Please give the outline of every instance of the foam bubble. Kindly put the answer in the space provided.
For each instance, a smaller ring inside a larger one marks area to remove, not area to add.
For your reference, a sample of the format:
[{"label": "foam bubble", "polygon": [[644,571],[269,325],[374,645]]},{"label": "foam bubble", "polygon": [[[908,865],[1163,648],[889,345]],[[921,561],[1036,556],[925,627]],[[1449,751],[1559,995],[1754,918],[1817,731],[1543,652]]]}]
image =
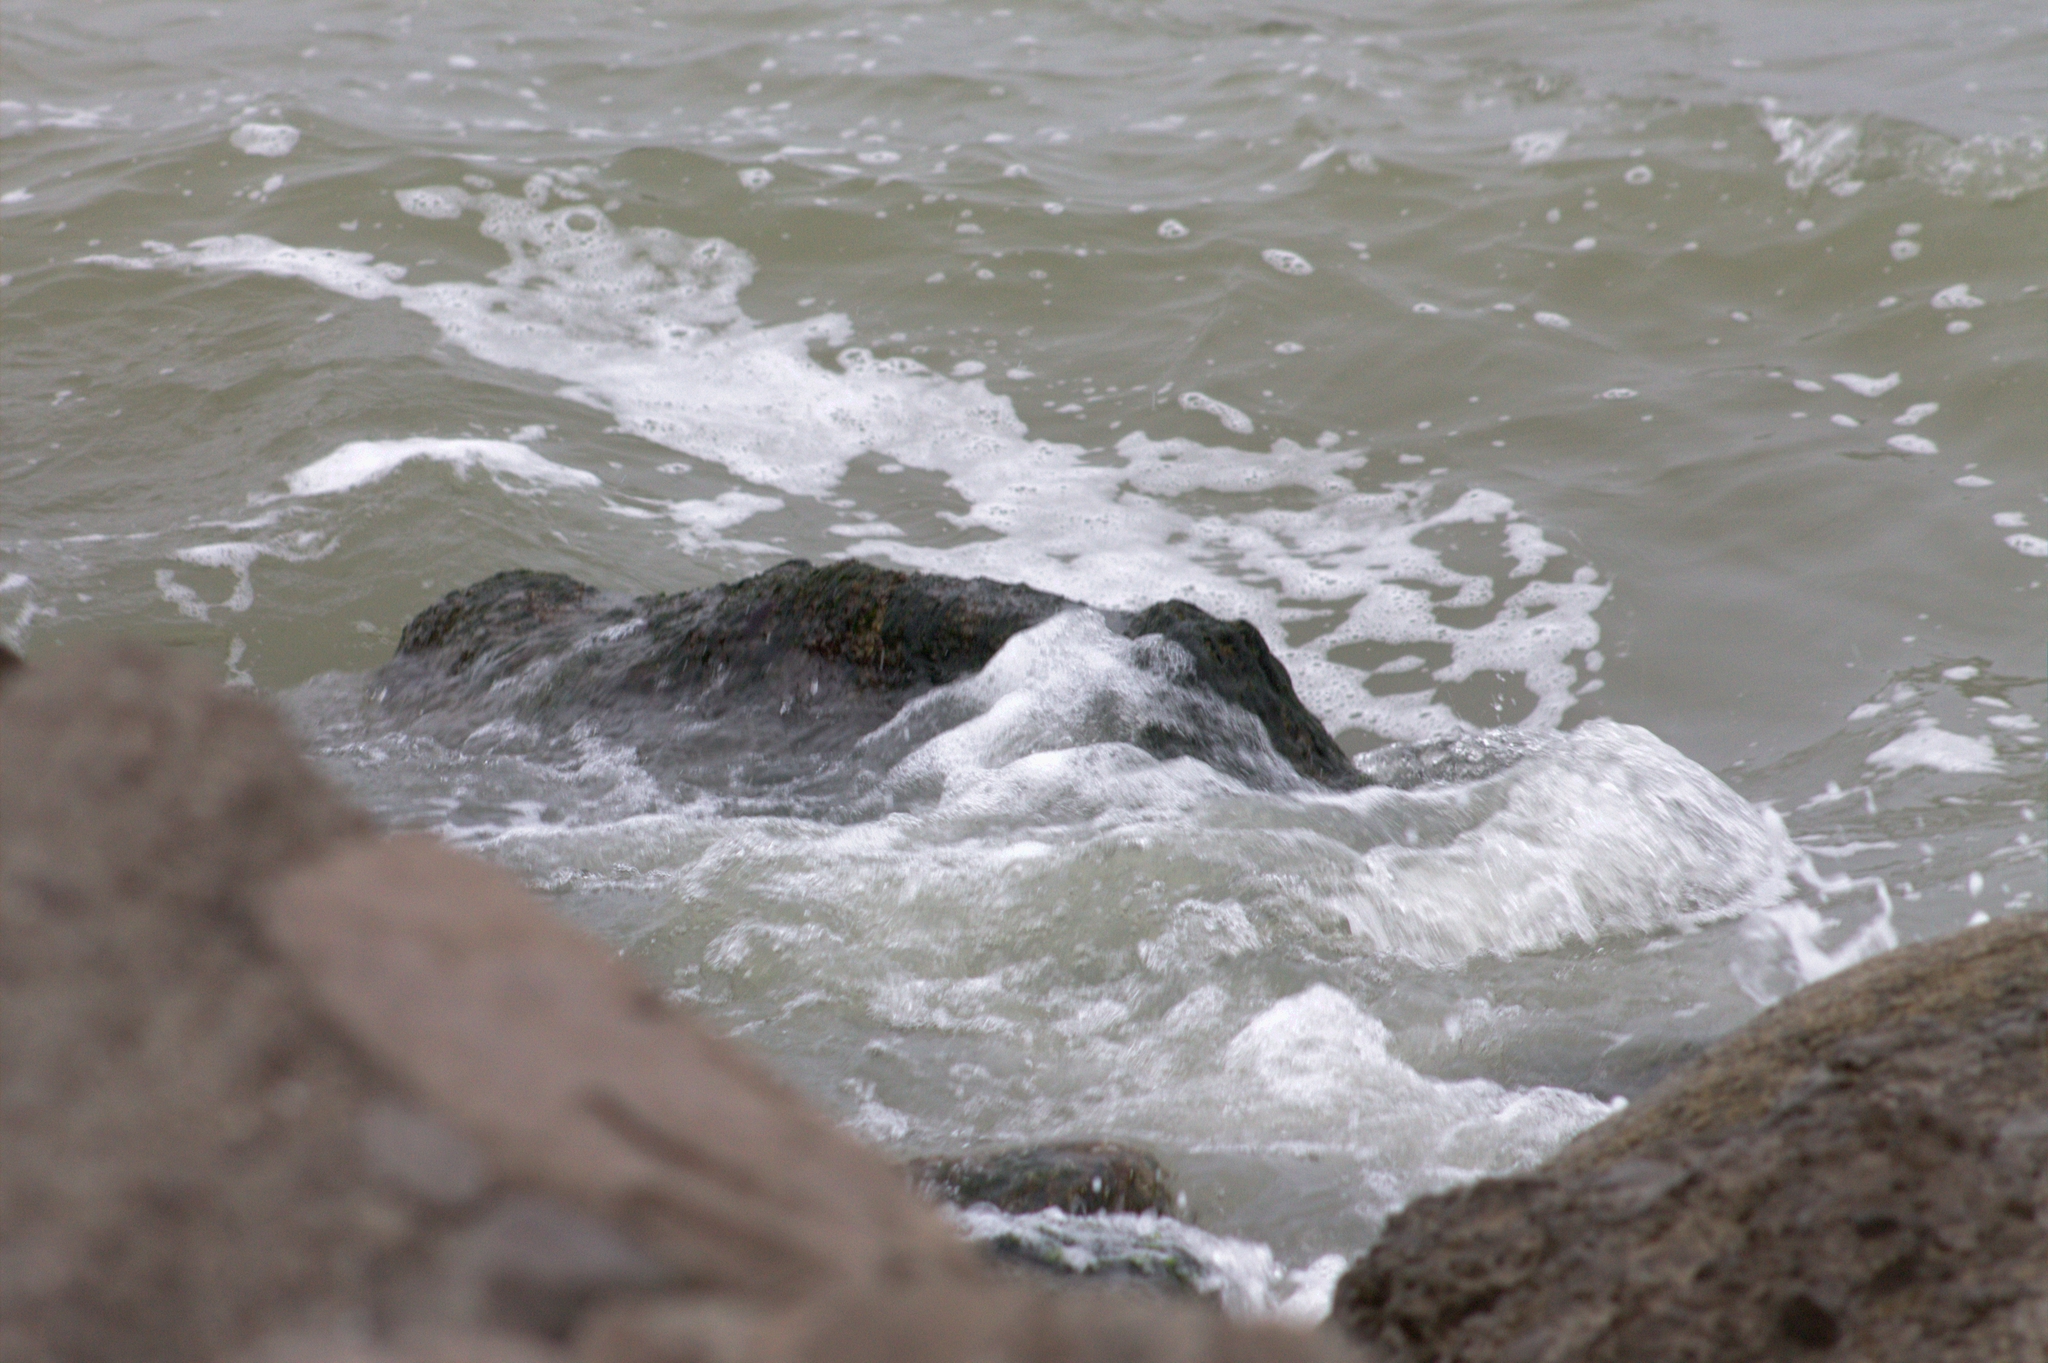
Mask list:
[{"label": "foam bubble", "polygon": [[1930,306],[1938,310],[1973,309],[1985,306],[1985,300],[1972,294],[1967,283],[1959,283],[1944,288],[1935,293],[1930,300]]},{"label": "foam bubble", "polygon": [[1567,130],[1557,129],[1553,130],[1539,130],[1520,134],[1511,139],[1510,149],[1523,166],[1533,166],[1553,159],[1565,145],[1569,134]]},{"label": "foam bubble", "polygon": [[1894,371],[1880,378],[1852,372],[1835,373],[1832,377],[1836,383],[1863,397],[1879,397],[1897,387],[1901,381],[1900,372]]},{"label": "foam bubble", "polygon": [[1181,393],[1178,399],[1179,405],[1185,410],[1203,412],[1216,417],[1225,428],[1235,434],[1248,435],[1255,429],[1252,419],[1241,410],[1198,391],[1189,390]]},{"label": "foam bubble", "polygon": [[1907,454],[1930,455],[1939,453],[1939,447],[1934,441],[1914,434],[1900,434],[1889,437],[1886,442],[1887,446]]},{"label": "foam bubble", "polygon": [[1623,178],[1626,183],[1632,186],[1640,186],[1652,183],[1655,177],[1654,172],[1649,166],[1638,164],[1625,172]]},{"label": "foam bubble", "polygon": [[1281,273],[1298,276],[1305,276],[1313,273],[1313,265],[1297,253],[1279,248],[1269,248],[1261,251],[1261,258],[1272,268]]},{"label": "foam bubble", "polygon": [[422,460],[446,465],[464,478],[473,467],[488,471],[504,486],[504,477],[547,487],[597,487],[601,481],[596,475],[550,461],[522,444],[501,440],[413,437],[399,439],[352,441],[336,448],[332,453],[292,473],[286,481],[290,495],[301,497],[334,495],[379,481],[409,462]]},{"label": "foam bubble", "polygon": [[396,191],[394,197],[401,210],[411,216],[433,220],[453,220],[462,216],[467,195],[464,191],[445,187],[422,187]]},{"label": "foam bubble", "polygon": [[1922,250],[1921,244],[1915,241],[1904,239],[1894,239],[1888,246],[1889,254],[1894,261],[1902,263],[1918,256]]},{"label": "foam bubble", "polygon": [[2004,541],[2010,548],[2023,555],[2035,558],[2048,558],[2048,539],[2033,535],[2021,533],[2006,536]]},{"label": "foam bubble", "polygon": [[1169,240],[1183,238],[1189,234],[1189,230],[1176,219],[1169,218],[1162,221],[1157,228],[1157,234],[1162,238]]},{"label": "foam bubble", "polygon": [[736,173],[743,187],[751,191],[757,191],[772,183],[775,177],[773,173],[764,167],[745,167]]},{"label": "foam bubble", "polygon": [[228,140],[232,146],[248,155],[271,158],[287,156],[296,147],[302,132],[296,127],[286,124],[245,123],[235,129]]},{"label": "foam bubble", "polygon": [[1942,729],[1931,720],[1922,720],[1916,728],[1871,753],[1865,761],[1896,774],[1918,767],[1948,773],[1998,774],[2004,770],[1990,739],[1953,733]]},{"label": "foam bubble", "polygon": [[1559,313],[1548,311],[1538,311],[1532,317],[1538,324],[1549,328],[1562,330],[1571,328],[1572,324],[1569,318]]},{"label": "foam bubble", "polygon": [[1914,404],[1892,420],[1894,425],[1911,427],[1940,411],[1940,404],[1935,402],[1923,402]]}]

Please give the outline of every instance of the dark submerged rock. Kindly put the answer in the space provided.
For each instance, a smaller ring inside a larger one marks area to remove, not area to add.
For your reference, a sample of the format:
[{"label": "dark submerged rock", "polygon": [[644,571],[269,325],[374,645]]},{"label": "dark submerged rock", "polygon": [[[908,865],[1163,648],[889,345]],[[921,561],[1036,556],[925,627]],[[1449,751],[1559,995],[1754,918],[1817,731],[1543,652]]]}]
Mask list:
[{"label": "dark submerged rock", "polygon": [[1338,1284],[1331,1323],[1391,1359],[1527,1359],[1604,1363],[1650,1358],[1727,1360],[1808,1358],[1824,1351],[1872,1363],[2048,1359],[2048,916],[2032,913],[1889,953],[1797,993],[1723,1041],[1529,1176],[1490,1180],[1410,1204]]},{"label": "dark submerged rock", "polygon": [[[883,756],[859,748],[916,697],[979,671],[1012,636],[1078,604],[1025,586],[888,570],[853,561],[822,566],[793,560],[754,577],[693,592],[627,598],[600,592],[561,574],[508,571],[449,595],[410,621],[377,683],[386,703],[424,715],[505,708],[540,724],[592,723],[648,754],[686,757],[692,784],[843,788],[848,768],[874,767]],[[1183,601],[1105,619],[1127,638],[1161,637],[1186,654],[1179,685],[1188,703],[1142,721],[1132,739],[1161,758],[1191,756],[1255,780],[1272,764],[1246,748],[1263,740],[1300,777],[1342,789],[1366,782],[1295,693],[1285,670],[1250,623],[1220,621]]]},{"label": "dark submerged rock", "polygon": [[1016,1147],[961,1157],[933,1156],[910,1160],[906,1168],[914,1183],[931,1196],[962,1206],[987,1203],[1014,1215],[1055,1207],[1070,1215],[1111,1212],[1172,1214],[1175,1208],[1170,1173],[1153,1153],[1136,1147],[1103,1141]]}]

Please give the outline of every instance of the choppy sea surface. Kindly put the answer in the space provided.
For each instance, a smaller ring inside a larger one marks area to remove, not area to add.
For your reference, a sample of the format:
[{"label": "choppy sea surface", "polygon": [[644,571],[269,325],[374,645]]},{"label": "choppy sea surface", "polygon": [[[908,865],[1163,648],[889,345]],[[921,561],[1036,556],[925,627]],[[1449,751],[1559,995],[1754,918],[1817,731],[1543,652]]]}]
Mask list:
[{"label": "choppy sea surface", "polygon": [[[1175,1166],[1199,1231],[1180,1238],[1240,1310],[1314,1317],[1338,1265],[1418,1192],[1535,1163],[1669,1065],[1787,992],[1875,951],[2044,903],[2042,753],[2048,552],[2048,11],[2003,0],[1310,3],[709,5],[16,3],[0,19],[0,636],[29,654],[115,629],[164,641],[282,699],[329,770],[392,823],[433,829],[512,869],[752,1046],[863,1136],[901,1154],[1072,1136],[1145,1141]],[[1411,789],[1257,789],[1190,759],[1155,761],[1101,722],[1153,703],[1131,647],[1084,610],[1041,625],[937,703],[967,720],[900,746],[886,802],[831,818],[679,788],[596,736],[564,745],[499,721],[453,736],[393,724],[363,685],[418,608],[501,567],[555,569],[621,591],[688,590],[801,557],[842,557],[1028,583],[1110,611],[1176,596],[1259,625],[1346,750],[1384,766],[1397,745],[1464,736],[1467,757]],[[1040,1236],[1076,1262],[1165,1235],[1157,1225],[968,1217],[972,1231]]]}]

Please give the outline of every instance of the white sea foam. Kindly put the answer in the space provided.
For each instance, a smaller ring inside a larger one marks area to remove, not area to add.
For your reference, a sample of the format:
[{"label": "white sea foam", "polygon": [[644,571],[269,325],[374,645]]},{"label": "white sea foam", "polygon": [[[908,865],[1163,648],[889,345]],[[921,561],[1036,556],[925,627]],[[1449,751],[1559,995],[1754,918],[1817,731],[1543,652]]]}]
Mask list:
[{"label": "white sea foam", "polygon": [[450,467],[459,478],[478,468],[492,474],[502,488],[508,478],[539,487],[599,487],[597,475],[550,461],[522,444],[507,440],[418,437],[400,439],[351,441],[290,475],[286,484],[291,495],[301,497],[324,496],[351,491],[381,480],[411,461],[426,461]]},{"label": "white sea foam", "polygon": [[1897,387],[1901,381],[1901,376],[1896,370],[1882,377],[1874,377],[1852,372],[1835,373],[1832,377],[1836,383],[1863,397],[1879,397]]},{"label": "white sea foam", "polygon": [[1985,300],[1972,294],[1967,283],[1958,283],[1939,290],[1930,300],[1930,306],[1938,310],[1973,309],[1985,306]]},{"label": "white sea foam", "polygon": [[394,196],[401,210],[411,216],[435,220],[451,220],[461,217],[466,194],[462,191],[441,187],[421,187],[397,191]]},{"label": "white sea foam", "polygon": [[[1619,1107],[1568,1090],[1539,1088],[1518,1091],[1482,1079],[1447,1081],[1425,1077],[1389,1053],[1387,1028],[1353,1000],[1325,983],[1279,1000],[1245,1024],[1224,1046],[1213,1099],[1243,1111],[1255,1110],[1270,1133],[1283,1139],[1366,1145],[1382,1158],[1393,1153],[1402,1165],[1427,1171],[1446,1182],[1517,1159],[1512,1147],[1550,1148]],[[1285,1112],[1284,1132],[1270,1132],[1275,1112]]]},{"label": "white sea foam", "polygon": [[1550,311],[1538,311],[1532,317],[1538,324],[1549,328],[1562,330],[1570,328],[1572,324],[1569,318],[1561,314]]},{"label": "white sea foam", "polygon": [[1202,412],[1216,417],[1226,430],[1238,435],[1250,435],[1254,429],[1254,424],[1249,416],[1239,409],[1198,391],[1189,390],[1179,394],[1178,403],[1183,409]]},{"label": "white sea foam", "polygon": [[1328,1315],[1336,1282],[1351,1260],[1343,1254],[1326,1254],[1302,1269],[1288,1269],[1264,1244],[1213,1234],[1189,1223],[1151,1214],[1117,1213],[1071,1216],[1056,1208],[1019,1215],[1007,1214],[986,1203],[947,1211],[950,1218],[971,1241],[1013,1244],[1033,1259],[1078,1273],[1117,1268],[1185,1273],[1199,1292],[1214,1296],[1227,1314],[1238,1319],[1277,1320],[1306,1330]]},{"label": "white sea foam", "polygon": [[1861,126],[1852,119],[1832,118],[1816,126],[1795,117],[1766,114],[1764,128],[1779,148],[1778,163],[1788,166],[1785,179],[1788,188],[1804,190],[1816,183],[1846,178],[1855,161],[1862,137]]},{"label": "white sea foam", "polygon": [[[1458,731],[1462,722],[1430,691],[1375,698],[1356,669],[1329,661],[1331,651],[1352,643],[1447,643],[1452,659],[1434,678],[1450,684],[1486,668],[1516,673],[1537,699],[1526,725],[1554,726],[1574,701],[1573,653],[1598,645],[1594,613],[1608,589],[1585,567],[1569,582],[1533,579],[1503,599],[1492,578],[1452,571],[1415,536],[1447,525],[1505,528],[1520,522],[1511,501],[1474,488],[1449,503],[1426,481],[1361,492],[1364,451],[1277,440],[1263,453],[1128,432],[1104,460],[1081,447],[1031,438],[1011,401],[974,378],[944,378],[905,356],[885,359],[852,344],[852,322],[830,313],[769,327],[752,322],[738,304],[755,262],[729,243],[649,228],[619,229],[592,203],[548,206],[560,177],[532,176],[519,197],[438,185],[510,258],[485,281],[407,284],[405,267],[359,252],[293,247],[259,236],[220,237],[90,261],[126,269],[194,269],[298,279],[361,301],[388,300],[433,322],[450,343],[487,362],[556,380],[563,396],[605,411],[624,432],[722,468],[748,484],[747,497],[835,497],[851,462],[865,454],[941,475],[967,505],[951,519],[982,538],[938,547],[884,529],[846,550],[930,571],[996,576],[1119,610],[1178,595],[1226,618],[1249,618],[1281,650],[1305,701],[1338,728],[1357,725],[1411,740]],[[1298,488],[1306,499],[1222,518],[1208,507],[1211,494]],[[1250,417],[1204,395],[1182,394],[1181,404],[1216,415],[1234,434],[1249,434]],[[492,476],[558,488],[575,475],[508,463]],[[1480,624],[1442,624],[1438,611],[1494,607]],[[1290,624],[1315,617],[1307,646],[1283,647]],[[694,546],[710,546],[706,519],[687,511]],[[733,541],[728,548],[767,555],[769,546]],[[365,469],[390,456],[364,451]]]},{"label": "white sea foam", "polygon": [[2006,545],[2025,556],[2036,558],[2048,558],[2048,540],[2038,536],[2023,533],[2006,536],[2004,540]]},{"label": "white sea foam", "polygon": [[231,133],[229,140],[232,146],[248,155],[270,158],[283,157],[295,148],[301,137],[301,130],[289,124],[267,124],[250,122],[242,124]]},{"label": "white sea foam", "polygon": [[1939,453],[1938,444],[1928,438],[1912,434],[1898,434],[1888,438],[1886,444],[1891,448],[1910,454],[1930,455]]},{"label": "white sea foam", "polygon": [[1911,427],[1940,411],[1940,404],[1936,402],[1923,402],[1913,404],[1892,420],[1894,425]]},{"label": "white sea foam", "polygon": [[1553,159],[1563,147],[1568,138],[1568,130],[1556,129],[1552,130],[1539,130],[1520,134],[1511,139],[1510,148],[1521,165],[1528,166],[1539,164]]},{"label": "white sea foam", "polygon": [[1867,762],[1896,774],[1915,768],[1958,774],[1997,774],[2004,770],[1990,738],[1958,734],[1942,729],[1932,719],[1922,719],[1918,726],[1869,754]]},{"label": "white sea foam", "polygon": [[326,557],[336,546],[316,531],[297,531],[258,541],[234,541],[203,544],[179,549],[171,556],[177,561],[194,566],[229,571],[235,582],[228,596],[219,602],[208,602],[193,588],[179,580],[176,569],[157,569],[153,579],[160,595],[183,615],[203,622],[210,620],[212,610],[220,609],[235,613],[245,612],[255,603],[254,566],[262,558],[271,557],[290,562],[306,562]]},{"label": "white sea foam", "polygon": [[1284,274],[1305,276],[1313,273],[1314,268],[1311,263],[1297,253],[1280,248],[1269,248],[1261,251],[1261,257],[1268,266]]}]

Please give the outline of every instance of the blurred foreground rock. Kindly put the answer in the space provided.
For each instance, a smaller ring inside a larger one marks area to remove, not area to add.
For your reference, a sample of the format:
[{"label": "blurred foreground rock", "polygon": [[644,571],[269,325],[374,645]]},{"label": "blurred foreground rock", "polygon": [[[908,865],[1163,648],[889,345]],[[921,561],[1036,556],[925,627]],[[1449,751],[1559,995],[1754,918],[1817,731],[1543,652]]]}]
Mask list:
[{"label": "blurred foreground rock", "polygon": [[2030,914],[1894,951],[1795,994],[1660,1084],[1638,1103],[1585,1134],[1531,1176],[1493,1180],[1410,1204],[1338,1285],[1332,1323],[1391,1359],[1613,1363],[1680,1358],[1705,1363],[1832,1357],[1864,1363],[2041,1363],[2048,1358],[2048,915]]},{"label": "blurred foreground rock", "polygon": [[660,999],[616,954],[556,918],[502,874],[421,839],[384,840],[312,772],[268,707],[150,649],[114,645],[15,670],[0,696],[0,1358],[482,1363],[764,1363],[955,1360],[1332,1360],[1350,1355],[1334,1340],[1230,1325],[1210,1311],[1139,1298],[1050,1290],[993,1275],[887,1163],[834,1128],[736,1047]]}]

